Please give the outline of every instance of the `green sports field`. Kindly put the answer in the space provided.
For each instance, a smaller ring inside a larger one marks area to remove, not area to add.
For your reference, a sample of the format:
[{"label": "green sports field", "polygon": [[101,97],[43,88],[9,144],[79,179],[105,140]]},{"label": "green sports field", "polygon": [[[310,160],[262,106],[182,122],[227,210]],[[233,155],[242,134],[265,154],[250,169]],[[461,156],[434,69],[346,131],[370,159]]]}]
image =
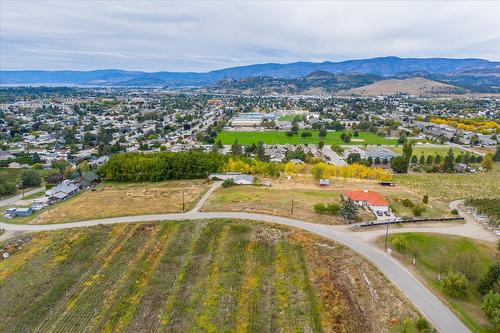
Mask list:
[{"label": "green sports field", "polygon": [[[429,155],[438,155],[445,156],[448,152],[450,147],[446,146],[421,147],[415,146],[417,147],[413,147],[413,155],[417,155],[418,156],[422,155],[422,154],[426,156]],[[465,153],[465,151],[459,148],[458,148],[453,147],[452,150],[455,155],[461,153]],[[399,147],[395,147],[391,149],[400,155],[402,152],[402,148],[400,145]]]},{"label": "green sports field", "polygon": [[[264,131],[260,132],[256,131],[250,132],[243,132],[223,131],[218,133],[216,140],[221,140],[222,144],[233,144],[237,138],[240,144],[248,145],[254,143],[262,142],[266,144],[316,144],[322,141],[327,145],[336,144],[346,144],[340,138],[342,132],[329,132],[325,138],[319,138],[319,131],[315,130],[310,131],[313,136],[303,138],[299,135],[304,131],[300,130],[298,134],[291,137],[287,136],[285,131]],[[377,145],[381,144],[388,145],[397,145],[397,139],[387,139],[370,132],[360,132],[358,137],[353,136],[351,142],[347,144],[356,145]]]}]

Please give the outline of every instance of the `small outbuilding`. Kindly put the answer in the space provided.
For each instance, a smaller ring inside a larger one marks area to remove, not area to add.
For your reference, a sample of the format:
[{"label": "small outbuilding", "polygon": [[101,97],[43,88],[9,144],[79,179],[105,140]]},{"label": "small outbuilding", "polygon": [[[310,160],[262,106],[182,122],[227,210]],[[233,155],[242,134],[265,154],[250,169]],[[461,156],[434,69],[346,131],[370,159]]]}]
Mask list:
[{"label": "small outbuilding", "polygon": [[329,187],[331,185],[330,180],[326,179],[320,179],[319,182],[319,186],[322,187]]}]

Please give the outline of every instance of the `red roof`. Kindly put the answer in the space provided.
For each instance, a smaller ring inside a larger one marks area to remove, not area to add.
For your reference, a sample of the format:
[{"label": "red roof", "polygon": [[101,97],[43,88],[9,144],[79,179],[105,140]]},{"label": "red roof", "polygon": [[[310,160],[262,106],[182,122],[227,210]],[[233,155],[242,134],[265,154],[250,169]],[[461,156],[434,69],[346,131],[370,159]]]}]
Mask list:
[{"label": "red roof", "polygon": [[369,191],[350,191],[345,194],[354,201],[366,201],[372,206],[388,206],[388,202],[386,201],[382,195],[377,192]]}]

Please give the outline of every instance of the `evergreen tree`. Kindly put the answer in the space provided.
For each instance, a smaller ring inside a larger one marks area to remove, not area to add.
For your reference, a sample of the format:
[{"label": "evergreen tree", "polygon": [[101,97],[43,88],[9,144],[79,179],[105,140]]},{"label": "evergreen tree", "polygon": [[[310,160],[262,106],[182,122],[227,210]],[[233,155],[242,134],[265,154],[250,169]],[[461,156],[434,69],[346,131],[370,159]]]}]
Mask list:
[{"label": "evergreen tree", "polygon": [[231,153],[234,155],[241,155],[243,151],[242,148],[242,147],[239,143],[237,138],[231,147]]},{"label": "evergreen tree", "polygon": [[420,156],[419,163],[420,165],[424,165],[426,162],[425,156],[423,154]]},{"label": "evergreen tree", "polygon": [[434,157],[432,155],[428,155],[426,159],[426,162],[424,162],[428,165],[432,165],[434,162]]},{"label": "evergreen tree", "polygon": [[412,156],[413,150],[413,143],[409,141],[405,141],[405,142],[402,149],[403,154],[402,154],[406,161],[409,162]]},{"label": "evergreen tree", "polygon": [[454,162],[455,160],[452,148],[450,148],[444,160],[444,171],[450,173],[454,172]]},{"label": "evergreen tree", "polygon": [[442,159],[441,155],[437,154],[438,155],[435,155],[434,159],[434,163],[436,164],[440,164],[442,160]]},{"label": "evergreen tree", "polygon": [[222,148],[223,150],[223,146],[220,139],[213,145],[213,151],[215,152],[219,152]]},{"label": "evergreen tree", "polygon": [[409,164],[406,159],[402,156],[398,156],[392,159],[390,164],[393,171],[397,173],[406,173],[408,169],[408,164]]},{"label": "evergreen tree", "polygon": [[340,214],[345,220],[350,221],[354,221],[357,219],[358,213],[358,206],[349,198],[345,199],[343,199],[340,211]]},{"label": "evergreen tree", "polygon": [[493,157],[493,161],[498,162],[500,162],[500,145],[497,145],[496,150],[496,151]]}]

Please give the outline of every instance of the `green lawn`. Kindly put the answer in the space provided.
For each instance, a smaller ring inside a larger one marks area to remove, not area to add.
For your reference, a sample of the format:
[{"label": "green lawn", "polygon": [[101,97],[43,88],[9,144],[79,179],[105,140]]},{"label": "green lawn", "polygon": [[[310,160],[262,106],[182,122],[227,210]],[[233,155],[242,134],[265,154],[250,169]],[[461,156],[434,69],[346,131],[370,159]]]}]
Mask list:
[{"label": "green lawn", "polygon": [[[320,138],[318,130],[311,130],[312,136],[304,138],[300,137],[300,133],[305,132],[302,129],[298,134],[291,137],[287,136],[285,131],[264,131],[260,132],[256,131],[250,132],[243,132],[223,131],[218,133],[216,140],[221,140],[222,144],[233,144],[237,138],[239,143],[247,145],[254,143],[262,142],[266,144],[316,144],[323,140],[325,144],[345,144],[340,138],[342,132],[329,132],[325,138]],[[388,139],[369,132],[361,132],[357,138],[353,136],[351,142],[347,144],[356,145],[379,145],[383,144],[388,145],[397,145],[397,139]]]},{"label": "green lawn", "polygon": [[279,119],[281,121],[293,121],[297,115],[293,114],[288,114],[286,115],[280,116]]},{"label": "green lawn", "polygon": [[[469,328],[475,332],[494,332],[480,308],[481,302],[481,295],[477,293],[476,286],[479,280],[487,270],[489,266],[499,259],[500,255],[493,244],[456,236],[418,233],[391,234],[388,241],[395,252],[395,256],[416,271],[425,280],[427,285],[438,295],[447,302]],[[468,295],[464,299],[454,298],[443,293],[440,283],[437,278],[439,273],[445,274],[450,270],[465,273],[469,281]],[[395,245],[397,240],[403,238],[407,244],[406,249],[398,249]],[[384,238],[379,239],[379,245],[383,246]],[[415,266],[411,263],[413,258],[417,259]]]},{"label": "green lawn", "polygon": [[[426,156],[429,155],[438,155],[445,156],[448,152],[450,147],[445,146],[439,147],[422,147],[414,146],[413,149],[413,155],[417,155],[418,156],[422,155],[422,154]],[[402,152],[402,148],[403,147],[400,146],[391,148],[395,153],[401,154]],[[455,156],[460,153],[465,153],[465,151],[461,149],[456,148],[452,148],[453,152]]]}]

